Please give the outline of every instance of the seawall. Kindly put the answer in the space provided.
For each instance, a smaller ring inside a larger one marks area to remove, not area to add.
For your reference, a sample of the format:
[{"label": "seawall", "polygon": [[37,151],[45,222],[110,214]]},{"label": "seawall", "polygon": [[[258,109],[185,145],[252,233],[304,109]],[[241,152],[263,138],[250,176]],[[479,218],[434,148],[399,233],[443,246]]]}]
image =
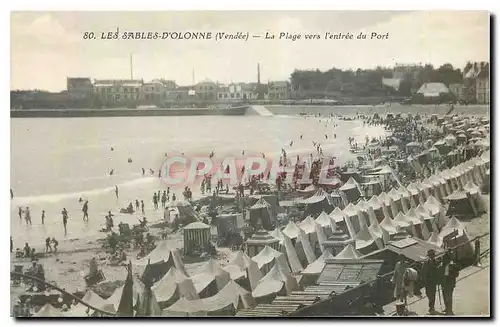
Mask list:
[{"label": "seawall", "polygon": [[11,118],[39,118],[88,117],[127,117],[150,116],[204,116],[215,115],[244,116],[248,108],[246,105],[241,107],[227,108],[222,109],[206,108],[161,108],[139,109],[59,109],[35,109],[13,110],[10,111]]}]

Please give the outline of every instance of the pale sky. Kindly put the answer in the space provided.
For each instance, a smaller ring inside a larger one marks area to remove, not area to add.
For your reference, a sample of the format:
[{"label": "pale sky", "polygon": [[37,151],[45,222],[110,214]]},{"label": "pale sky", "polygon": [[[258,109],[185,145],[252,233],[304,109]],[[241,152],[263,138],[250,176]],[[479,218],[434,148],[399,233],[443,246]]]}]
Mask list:
[{"label": "pale sky", "polygon": [[[392,66],[396,63],[431,63],[436,66],[446,63],[462,68],[468,60],[489,61],[489,14],[485,11],[391,11],[216,11],[170,12],[15,12],[11,14],[11,89],[41,89],[59,91],[66,88],[66,77],[89,77],[97,79],[130,79],[129,54],[134,56],[134,78],[142,78],[147,81],[157,78],[173,79],[180,85],[191,85],[193,68],[196,81],[209,79],[223,83],[256,81],[256,65],[261,62],[261,81],[289,79],[294,69],[373,68],[377,66]],[[223,41],[205,40],[83,40],[83,31],[102,32],[115,31],[118,26],[121,31],[177,31],[248,32],[262,35],[266,32],[317,33],[321,35],[321,40],[282,40],[267,40],[250,38],[248,42],[232,40]],[[359,31],[370,32],[389,33],[389,40],[323,40],[325,32],[359,34]]]}]

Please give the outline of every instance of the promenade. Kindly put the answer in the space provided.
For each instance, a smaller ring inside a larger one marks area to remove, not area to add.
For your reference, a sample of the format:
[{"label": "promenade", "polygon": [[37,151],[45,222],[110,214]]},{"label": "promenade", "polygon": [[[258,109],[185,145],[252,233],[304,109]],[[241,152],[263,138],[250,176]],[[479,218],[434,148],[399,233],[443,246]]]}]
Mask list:
[{"label": "promenade", "polygon": [[[453,296],[453,305],[454,317],[467,316],[479,316],[490,317],[490,271],[489,260],[485,259],[482,267],[477,267],[473,266],[461,270]],[[439,317],[443,317],[444,305],[443,299],[441,294],[441,304],[436,293],[436,310],[440,313],[436,315],[429,315],[428,310],[428,301],[425,295],[425,290],[423,289],[421,298],[416,296],[408,299],[409,307],[409,311],[419,316]],[[386,315],[390,316],[395,313],[395,301],[383,307]]]}]

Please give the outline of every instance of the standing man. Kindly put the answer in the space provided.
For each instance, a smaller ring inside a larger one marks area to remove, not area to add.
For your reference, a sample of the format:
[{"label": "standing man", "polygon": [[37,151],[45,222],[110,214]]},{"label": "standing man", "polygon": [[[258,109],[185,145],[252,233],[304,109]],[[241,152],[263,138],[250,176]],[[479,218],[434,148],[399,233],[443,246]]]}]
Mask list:
[{"label": "standing man", "polygon": [[435,251],[431,249],[427,253],[428,258],[424,263],[422,271],[422,281],[426,291],[426,295],[428,299],[429,303],[429,314],[436,314],[435,305],[435,300],[437,285],[440,285],[439,265],[435,258]]},{"label": "standing man", "polygon": [[117,185],[115,185],[115,193],[117,200],[119,196],[119,193]]},{"label": "standing man", "polygon": [[88,201],[89,200],[85,201],[82,208],[83,214],[83,221],[87,221],[89,220],[88,213]]},{"label": "standing man", "polygon": [[66,209],[67,208],[63,208],[62,214],[64,230],[65,236],[67,235],[67,227],[68,213]]},{"label": "standing man", "polygon": [[47,237],[45,241],[46,248],[45,251],[46,253],[49,252],[49,248],[51,253],[52,252],[51,241],[50,237]]},{"label": "standing man", "polygon": [[167,200],[167,197],[166,192],[164,189],[161,199],[162,207],[165,208]]},{"label": "standing man", "polygon": [[154,193],[153,198],[154,209],[157,210],[158,208],[158,200],[159,200],[157,195],[158,194]]},{"label": "standing man", "polygon": [[32,225],[30,224],[32,224],[30,212],[29,207],[26,207],[25,216],[26,224]]},{"label": "standing man", "polygon": [[42,221],[42,225],[44,225],[45,214],[45,210],[42,210],[41,221]]},{"label": "standing man", "polygon": [[144,203],[142,199],[141,202],[141,208],[142,214],[145,214],[144,205]]},{"label": "standing man", "polygon": [[22,207],[19,207],[18,214],[21,221],[22,221],[22,215],[23,211]]},{"label": "standing man", "polygon": [[459,270],[457,266],[452,259],[451,254],[447,251],[443,257],[443,265],[444,273],[442,286],[443,296],[445,307],[445,315],[454,315],[453,310],[453,292],[456,285],[456,280],[459,275]]}]

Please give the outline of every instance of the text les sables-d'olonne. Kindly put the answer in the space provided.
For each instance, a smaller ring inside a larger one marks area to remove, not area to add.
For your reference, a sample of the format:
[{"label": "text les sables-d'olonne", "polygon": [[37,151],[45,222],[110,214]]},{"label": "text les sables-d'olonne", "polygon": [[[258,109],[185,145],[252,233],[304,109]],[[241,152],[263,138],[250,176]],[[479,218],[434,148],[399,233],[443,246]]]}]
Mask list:
[{"label": "text les sables-d'olonne", "polygon": [[83,32],[83,39],[88,40],[213,40],[217,41],[230,40],[235,40],[248,41],[249,39],[298,41],[301,40],[389,40],[389,33],[371,32],[361,32],[354,34],[349,32],[345,33],[337,33],[327,32],[322,34],[314,33],[300,33],[280,32],[278,33],[266,32],[262,34],[245,32],[236,32],[232,33],[224,32],[160,32],[121,31],[117,28],[115,31],[101,32]]}]

